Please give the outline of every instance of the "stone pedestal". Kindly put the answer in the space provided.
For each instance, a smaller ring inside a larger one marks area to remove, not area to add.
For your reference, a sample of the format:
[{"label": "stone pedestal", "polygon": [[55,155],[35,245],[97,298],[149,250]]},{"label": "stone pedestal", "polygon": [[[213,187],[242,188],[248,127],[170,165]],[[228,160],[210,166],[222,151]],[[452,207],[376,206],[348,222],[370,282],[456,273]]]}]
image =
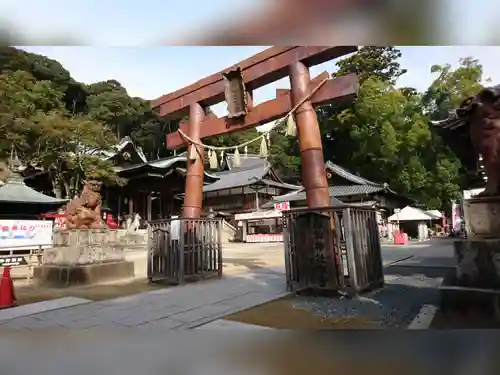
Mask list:
[{"label": "stone pedestal", "polygon": [[80,264],[71,266],[49,265],[45,265],[34,267],[33,274],[33,278],[38,285],[53,287],[61,287],[73,285],[89,285],[96,284],[107,281],[130,278],[134,277],[134,263],[132,262],[123,260],[123,261],[89,264]]},{"label": "stone pedestal", "polygon": [[125,249],[131,246],[137,246],[137,235],[130,239],[127,235],[123,235],[123,231],[103,229],[104,230],[67,230],[55,232],[53,241],[55,247],[44,250],[43,265],[34,268],[34,277],[35,282],[52,286],[64,286],[72,284],[91,284],[110,280],[134,277],[134,263],[125,261]]},{"label": "stone pedestal", "polygon": [[467,238],[454,241],[454,250],[456,265],[454,271],[445,278],[441,287],[441,309],[451,308],[456,309],[479,308],[483,306],[490,306],[493,301],[492,297],[496,296],[496,290],[500,291],[500,197],[486,197],[484,198],[475,198],[464,201],[464,216],[466,224]]},{"label": "stone pedestal", "polygon": [[500,238],[500,197],[481,197],[467,200],[464,200],[463,206],[464,208],[464,215],[468,237],[471,238]]},{"label": "stone pedestal", "polygon": [[460,286],[482,288],[500,288],[500,197],[481,197],[467,200],[464,201],[464,216],[467,232],[467,239],[454,241],[454,245],[456,264],[456,283]]},{"label": "stone pedestal", "polygon": [[456,263],[456,281],[458,286],[484,288],[500,289],[500,238],[478,239],[474,239],[458,240],[454,242],[454,246]]}]

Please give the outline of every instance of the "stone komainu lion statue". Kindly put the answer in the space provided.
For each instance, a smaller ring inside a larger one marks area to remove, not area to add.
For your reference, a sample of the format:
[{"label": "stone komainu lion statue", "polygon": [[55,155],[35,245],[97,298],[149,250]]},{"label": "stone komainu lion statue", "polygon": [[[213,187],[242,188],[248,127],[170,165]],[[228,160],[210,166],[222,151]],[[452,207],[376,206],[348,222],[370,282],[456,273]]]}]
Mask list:
[{"label": "stone komainu lion statue", "polygon": [[67,205],[65,210],[66,216],[66,224],[68,229],[98,229],[106,227],[101,216],[101,197],[100,192],[101,186],[101,182],[93,180],[88,181],[84,181],[84,186],[81,195],[73,200]]},{"label": "stone komainu lion statue", "polygon": [[470,136],[472,144],[475,149],[482,157],[487,179],[485,190],[479,196],[500,196],[500,85],[494,87],[486,88],[476,95],[468,98],[462,102],[460,108],[456,110],[457,115],[461,120],[469,125]]}]

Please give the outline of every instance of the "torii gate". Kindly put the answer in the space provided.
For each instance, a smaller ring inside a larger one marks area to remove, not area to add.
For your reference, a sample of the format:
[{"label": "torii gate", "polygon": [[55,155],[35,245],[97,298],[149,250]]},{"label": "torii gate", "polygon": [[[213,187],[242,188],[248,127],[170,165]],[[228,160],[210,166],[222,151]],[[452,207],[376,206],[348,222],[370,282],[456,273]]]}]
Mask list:
[{"label": "torii gate", "polygon": [[[309,67],[337,58],[356,51],[358,47],[348,46],[326,47],[293,47],[271,47],[225,70],[205,78],[195,83],[152,101],[152,107],[159,110],[160,115],[176,120],[189,114],[189,122],[180,125],[180,130],[193,140],[199,142],[206,137],[225,134],[265,124],[283,117],[296,106],[295,116],[302,168],[302,182],[305,188],[308,208],[327,207],[331,205],[324,165],[324,158],[318,121],[314,108],[329,103],[351,103],[358,93],[358,78],[352,74],[330,79],[328,73],[324,72],[314,79],[310,80]],[[188,162],[183,209],[183,217],[190,219],[199,218],[202,210],[204,163],[204,153],[202,147],[196,146],[200,157]],[[254,106],[252,102],[252,91],[287,76],[290,77],[291,90],[277,89],[276,98]],[[224,101],[228,102],[229,115],[223,118],[207,116],[205,108]],[[167,135],[167,148],[176,149],[187,146],[186,141],[178,131]],[[313,92],[322,81],[321,87]]]}]

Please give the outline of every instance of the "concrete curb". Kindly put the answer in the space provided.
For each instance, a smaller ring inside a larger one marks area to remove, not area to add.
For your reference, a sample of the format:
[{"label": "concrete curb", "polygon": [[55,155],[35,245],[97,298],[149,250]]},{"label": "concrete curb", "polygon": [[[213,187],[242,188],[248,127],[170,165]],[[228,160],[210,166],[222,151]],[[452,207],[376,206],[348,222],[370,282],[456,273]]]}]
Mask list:
[{"label": "concrete curb", "polygon": [[424,305],[420,310],[419,314],[416,316],[407,328],[407,329],[416,330],[429,329],[434,317],[438,310],[438,307],[434,305]]},{"label": "concrete curb", "polygon": [[19,306],[3,310],[0,311],[0,324],[8,321],[22,317],[25,317],[41,313],[73,307],[91,303],[95,301],[87,299],[75,297],[63,297],[58,299],[48,300]]}]

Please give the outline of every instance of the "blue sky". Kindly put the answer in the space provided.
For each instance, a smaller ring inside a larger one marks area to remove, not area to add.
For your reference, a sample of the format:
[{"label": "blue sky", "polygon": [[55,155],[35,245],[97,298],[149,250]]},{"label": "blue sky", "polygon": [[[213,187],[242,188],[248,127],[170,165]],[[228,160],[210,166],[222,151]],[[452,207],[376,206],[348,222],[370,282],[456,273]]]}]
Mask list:
[{"label": "blue sky", "polygon": [[[117,79],[126,87],[131,95],[151,99],[180,88],[227,67],[260,51],[266,47],[188,47],[158,46],[168,40],[176,39],[187,28],[204,30],[218,19],[255,10],[271,0],[185,0],[181,1],[137,0],[104,1],[100,0],[1,0],[0,5],[0,26],[7,25],[40,44],[50,36],[72,36],[73,44],[88,45],[76,47],[47,46],[23,47],[27,50],[45,55],[61,62],[77,80],[88,83],[109,79]],[[486,76],[491,77],[493,82],[500,83],[500,70],[498,66],[500,47],[462,47],[402,47],[401,65],[409,71],[400,80],[399,85],[425,89],[433,79],[429,68],[434,64],[456,64],[461,57],[472,56],[477,58],[483,63]],[[441,0],[436,2],[435,12],[444,31],[452,36],[456,44],[470,43],[494,34],[498,23],[495,18],[500,10],[500,3],[492,0]],[[286,78],[255,92],[255,102],[260,103],[273,97],[276,89],[290,87]],[[325,70],[332,72],[336,68],[333,61],[311,68],[313,76]],[[224,114],[224,104],[213,108],[218,115]]]},{"label": "blue sky", "polygon": [[[38,47],[21,47],[29,51],[42,54],[59,61],[73,76],[76,80],[87,83],[110,79],[116,79],[126,87],[130,95],[152,99],[192,83],[211,74],[224,69],[243,59],[261,51],[266,47],[251,46],[241,47],[69,47]],[[430,69],[433,64],[451,64],[456,66],[461,57],[472,56],[479,59],[484,66],[485,76],[491,78],[494,83],[500,83],[500,70],[497,65],[500,60],[500,47],[400,47],[402,52],[401,65],[409,71],[401,78],[397,85],[414,87],[422,91],[431,83],[435,76],[430,73]],[[276,88],[290,88],[286,78],[258,90],[254,94],[256,104],[273,98]],[[311,68],[311,76],[317,75],[325,70],[331,72],[335,71],[335,62],[331,61]],[[213,108],[220,116],[224,111],[224,103]]]}]

